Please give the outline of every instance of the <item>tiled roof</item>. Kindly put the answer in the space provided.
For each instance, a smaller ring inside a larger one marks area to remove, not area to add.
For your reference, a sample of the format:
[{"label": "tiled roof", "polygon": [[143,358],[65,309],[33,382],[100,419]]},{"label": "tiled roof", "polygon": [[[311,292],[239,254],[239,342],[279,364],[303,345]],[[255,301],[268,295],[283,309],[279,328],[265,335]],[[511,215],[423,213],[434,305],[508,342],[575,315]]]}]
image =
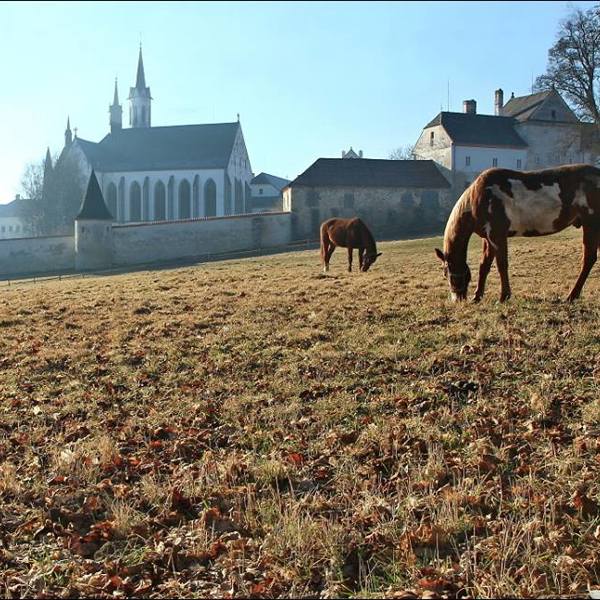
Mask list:
[{"label": "tiled roof", "polygon": [[125,129],[109,134],[98,143],[90,142],[77,137],[77,142],[95,170],[102,172],[120,172],[129,171],[227,168],[240,123],[229,123],[174,126]]},{"label": "tiled roof", "polygon": [[76,219],[101,220],[108,220],[112,221],[113,217],[106,206],[94,171],[92,169],[86,193],[83,200],[81,207]]},{"label": "tiled roof", "polygon": [[290,181],[286,179],[278,177],[262,172],[253,178],[250,183],[253,184],[258,184],[271,185],[279,190],[283,189]]},{"label": "tiled roof", "polygon": [[502,108],[502,115],[505,116],[513,117],[519,120],[525,120],[532,114],[534,110],[538,108],[549,95],[552,94],[552,90],[548,90],[525,96],[511,98]]},{"label": "tiled roof", "polygon": [[21,217],[23,209],[25,208],[26,204],[31,202],[31,200],[20,198],[5,204],[0,204],[0,217]]},{"label": "tiled roof", "polygon": [[292,187],[296,185],[317,186],[379,187],[449,188],[450,185],[432,160],[411,160],[359,159],[348,160],[340,158],[320,158],[288,185]]},{"label": "tiled roof", "polygon": [[454,143],[461,145],[483,145],[488,146],[527,147],[526,143],[514,129],[515,122],[514,118],[502,116],[482,115],[470,113],[448,112],[440,112],[431,122],[427,124],[425,128],[442,125]]}]

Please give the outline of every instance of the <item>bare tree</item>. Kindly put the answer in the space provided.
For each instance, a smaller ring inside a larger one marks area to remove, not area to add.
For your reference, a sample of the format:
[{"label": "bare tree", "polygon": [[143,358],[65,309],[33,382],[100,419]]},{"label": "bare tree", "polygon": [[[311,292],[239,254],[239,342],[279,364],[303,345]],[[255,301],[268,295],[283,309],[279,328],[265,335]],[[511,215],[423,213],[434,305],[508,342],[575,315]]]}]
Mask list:
[{"label": "bare tree", "polygon": [[20,183],[21,195],[24,199],[20,204],[19,209],[19,215],[25,225],[32,233],[37,234],[43,229],[41,225],[43,220],[43,196],[44,168],[45,160],[40,161],[27,164],[24,170]]},{"label": "bare tree", "polygon": [[75,161],[68,158],[55,156],[48,169],[46,163],[47,158],[41,161],[27,164],[21,182],[22,195],[29,201],[22,203],[20,210],[20,215],[24,222],[35,235],[69,235],[73,233],[73,223],[81,204],[86,182]]},{"label": "bare tree", "polygon": [[537,90],[549,89],[553,87],[563,94],[572,105],[577,115],[583,120],[598,123],[600,119],[598,74],[600,73],[600,4],[585,11],[578,8],[567,18],[560,23],[556,41],[548,52],[548,63],[546,73],[538,77],[535,84]]},{"label": "bare tree", "polygon": [[390,152],[389,159],[396,160],[410,160],[414,159],[414,145],[409,144],[400,146]]}]

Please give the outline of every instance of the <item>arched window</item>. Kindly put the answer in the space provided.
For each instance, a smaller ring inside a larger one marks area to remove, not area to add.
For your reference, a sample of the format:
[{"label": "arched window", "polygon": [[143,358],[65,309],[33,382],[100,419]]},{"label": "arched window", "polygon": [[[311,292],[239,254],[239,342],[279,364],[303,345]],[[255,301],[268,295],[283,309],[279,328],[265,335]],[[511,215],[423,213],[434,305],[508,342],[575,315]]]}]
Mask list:
[{"label": "arched window", "polygon": [[191,218],[191,190],[190,183],[184,178],[179,185],[178,197],[179,201],[179,219],[187,219]]},{"label": "arched window", "polygon": [[205,184],[204,188],[205,206],[205,216],[209,217],[212,216],[216,216],[216,184],[212,179],[208,179]]},{"label": "arched window", "polygon": [[122,176],[119,182],[118,193],[118,211],[117,216],[119,222],[125,222],[125,180]]},{"label": "arched window", "polygon": [[170,176],[168,183],[167,194],[167,220],[174,220],[175,218],[174,188],[175,181],[174,176]]},{"label": "arched window", "polygon": [[243,191],[242,182],[236,178],[235,181],[235,214],[242,214],[244,211],[244,206]]},{"label": "arched window", "polygon": [[130,189],[130,203],[129,220],[133,222],[141,221],[141,190],[140,185],[136,182],[132,182]]},{"label": "arched window", "polygon": [[154,221],[162,221],[166,220],[166,191],[164,183],[162,181],[158,181],[155,185],[154,192]]},{"label": "arched window", "polygon": [[141,123],[144,124],[145,124],[146,120],[146,110],[145,106],[142,106],[141,109]]},{"label": "arched window", "polygon": [[193,195],[192,216],[197,217],[201,216],[200,205],[200,182],[199,177],[200,176],[196,175],[193,182]]},{"label": "arched window", "polygon": [[232,199],[232,188],[231,181],[229,175],[225,172],[224,183],[224,215],[231,215]]},{"label": "arched window", "polygon": [[110,182],[107,189],[106,200],[107,207],[113,218],[113,222],[117,220],[117,188],[115,184]]}]

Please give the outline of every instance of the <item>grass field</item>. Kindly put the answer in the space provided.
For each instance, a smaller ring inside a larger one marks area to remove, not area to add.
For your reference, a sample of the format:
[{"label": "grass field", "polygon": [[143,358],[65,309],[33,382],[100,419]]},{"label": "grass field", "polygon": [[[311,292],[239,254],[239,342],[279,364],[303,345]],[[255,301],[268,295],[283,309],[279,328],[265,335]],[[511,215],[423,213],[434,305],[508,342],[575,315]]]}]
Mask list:
[{"label": "grass field", "polygon": [[[109,597],[338,596],[385,597],[587,596],[588,584],[600,586],[600,264],[594,269],[578,303],[563,303],[580,267],[580,230],[554,236],[510,242],[512,300],[499,305],[499,279],[493,267],[483,303],[452,305],[433,249],[440,239],[380,243],[383,254],[369,273],[347,273],[345,251],[334,252],[329,275],[321,275],[317,250],[199,265],[180,269],[0,287],[0,593],[5,597],[105,596]],[[470,266],[476,274],[480,243],[472,239]]]}]

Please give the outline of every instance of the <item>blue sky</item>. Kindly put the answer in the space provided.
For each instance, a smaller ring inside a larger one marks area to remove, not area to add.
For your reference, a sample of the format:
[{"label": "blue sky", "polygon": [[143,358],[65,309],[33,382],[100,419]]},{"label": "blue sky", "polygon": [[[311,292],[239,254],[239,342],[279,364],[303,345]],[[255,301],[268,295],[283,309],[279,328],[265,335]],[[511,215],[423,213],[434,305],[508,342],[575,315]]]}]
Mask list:
[{"label": "blue sky", "polygon": [[152,125],[171,125],[234,121],[239,112],[253,170],[293,179],[319,157],[337,157],[350,146],[363,150],[367,158],[386,158],[395,147],[415,142],[423,126],[447,105],[450,83],[450,110],[462,110],[463,99],[475,98],[479,112],[492,114],[494,90],[502,86],[506,97],[529,94],[533,77],[545,71],[548,49],[555,39],[558,23],[575,7],[590,8],[595,2],[533,2],[152,2],[0,2],[0,48],[3,84],[0,99],[0,203],[9,202],[20,189],[20,182],[26,163],[42,159],[48,145],[53,153],[61,150],[67,115],[81,138],[98,142],[108,131],[108,106],[112,99],[114,78],[118,76],[120,100],[124,109],[124,126],[128,126],[127,96],[129,86],[134,85],[139,44],[142,40],[147,85],[152,89]]}]

